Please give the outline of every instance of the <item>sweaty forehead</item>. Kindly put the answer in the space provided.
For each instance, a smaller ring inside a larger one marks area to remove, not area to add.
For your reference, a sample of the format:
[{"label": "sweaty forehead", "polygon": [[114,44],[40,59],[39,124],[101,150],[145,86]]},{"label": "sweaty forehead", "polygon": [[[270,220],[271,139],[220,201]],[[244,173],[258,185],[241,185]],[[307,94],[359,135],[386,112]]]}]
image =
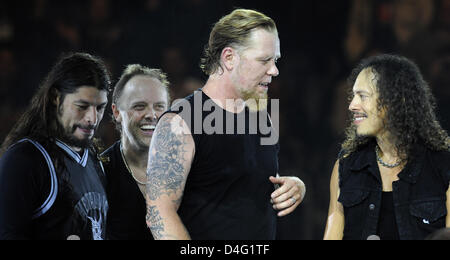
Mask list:
[{"label": "sweaty forehead", "polygon": [[369,94],[377,93],[376,82],[377,84],[377,77],[375,72],[370,68],[366,68],[360,72],[357,78],[353,87],[353,92],[355,93],[360,92],[364,92],[371,93]]},{"label": "sweaty forehead", "polygon": [[121,96],[119,99],[119,103],[126,103],[133,102],[137,100],[145,101],[150,102],[156,102],[165,101],[167,98],[167,93],[166,89],[161,82],[157,79],[152,77],[139,75],[134,77],[127,82],[125,86]]},{"label": "sweaty forehead", "polygon": [[94,87],[90,86],[80,86],[74,93],[68,94],[65,97],[64,101],[73,102],[81,101],[94,104],[102,103],[107,102],[107,91],[105,90],[100,90]]},{"label": "sweaty forehead", "polygon": [[256,29],[252,31],[248,40],[248,45],[246,49],[260,55],[268,55],[275,56],[275,58],[279,58],[281,56],[280,49],[280,42],[277,31],[269,31],[265,29]]},{"label": "sweaty forehead", "polygon": [[130,89],[138,87],[157,88],[161,86],[162,88],[162,83],[157,79],[153,77],[144,75],[139,75],[132,77],[127,83],[125,86],[125,89]]}]

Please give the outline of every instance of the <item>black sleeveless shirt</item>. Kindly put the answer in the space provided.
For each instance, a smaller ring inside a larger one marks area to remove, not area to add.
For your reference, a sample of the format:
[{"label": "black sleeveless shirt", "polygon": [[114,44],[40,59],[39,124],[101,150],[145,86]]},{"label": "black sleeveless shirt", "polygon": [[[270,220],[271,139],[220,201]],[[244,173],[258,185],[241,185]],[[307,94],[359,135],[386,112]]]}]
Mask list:
[{"label": "black sleeveless shirt", "polygon": [[120,147],[121,140],[114,144],[100,155],[108,160],[103,164],[105,170],[107,182],[106,189],[109,207],[107,216],[106,237],[109,240],[153,240],[150,230],[147,226],[145,218],[146,212],[146,205],[144,197],[137,184],[128,170],[122,158]]},{"label": "black sleeveless shirt", "polygon": [[[6,239],[61,240],[101,240],[105,239],[105,230],[107,218],[108,203],[104,187],[105,183],[105,177],[100,163],[94,151],[85,149],[82,154],[78,154],[65,144],[59,141],[54,144],[53,152],[49,153],[48,146],[31,139],[24,139],[11,147],[0,159],[0,189],[3,193],[0,197],[0,240]],[[55,159],[50,154],[60,153],[64,167],[59,171],[55,166]],[[65,180],[62,176],[66,176]]]},{"label": "black sleeveless shirt", "polygon": [[[174,105],[167,113],[178,113],[189,126],[195,143],[195,154],[187,180],[182,201],[178,212],[192,239],[207,240],[266,240],[275,239],[276,231],[276,213],[270,202],[270,195],[274,190],[274,186],[269,180],[269,176],[275,176],[278,171],[278,142],[272,145],[261,145],[261,138],[266,136],[261,134],[260,128],[253,132],[254,121],[256,113],[253,114],[247,109],[237,115],[224,110],[216,104],[202,91],[198,91]],[[215,132],[211,134],[211,128],[207,126],[217,127]],[[246,124],[239,124],[242,120],[243,116]],[[225,119],[234,118],[233,123]]]}]

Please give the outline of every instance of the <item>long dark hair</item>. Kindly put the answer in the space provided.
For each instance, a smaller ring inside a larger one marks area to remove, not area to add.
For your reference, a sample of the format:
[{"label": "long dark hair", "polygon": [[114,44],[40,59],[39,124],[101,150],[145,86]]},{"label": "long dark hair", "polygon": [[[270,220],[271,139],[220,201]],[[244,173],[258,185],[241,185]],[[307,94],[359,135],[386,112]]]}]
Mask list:
[{"label": "long dark hair", "polygon": [[[418,142],[422,143],[432,150],[438,151],[449,150],[450,146],[450,139],[447,133],[441,126],[437,119],[435,112],[436,103],[434,98],[428,85],[423,78],[416,64],[404,57],[393,55],[382,54],[384,55],[372,56],[362,61],[353,71],[349,79],[350,86],[353,86],[358,76],[363,69],[370,68],[376,76],[376,88],[379,94],[378,103],[378,108],[380,112],[382,108],[386,109],[386,119],[385,126],[388,131],[393,135],[397,152],[401,159],[407,159],[413,157],[413,148]],[[361,146],[369,142],[374,137],[362,136],[356,135],[356,129],[353,124],[346,129],[346,139],[342,145],[341,157],[347,155],[355,151]]]},{"label": "long dark hair", "polygon": [[51,140],[61,135],[56,118],[57,112],[57,108],[54,102],[58,93],[62,102],[67,94],[75,93],[80,86],[90,86],[95,87],[100,90],[106,90],[109,94],[111,84],[109,74],[102,60],[89,54],[83,53],[74,53],[61,57],[51,70],[32,99],[31,103],[14,126],[6,138],[2,145],[0,154],[4,153],[8,147],[21,139],[26,137],[40,141]]},{"label": "long dark hair", "polygon": [[[53,67],[33,97],[30,104],[9,133],[1,147],[0,156],[4,154],[11,145],[24,138],[29,138],[42,144],[50,155],[55,166],[61,188],[70,189],[67,175],[63,173],[64,166],[62,153],[56,148],[55,139],[61,137],[63,131],[59,125],[57,118],[58,109],[55,101],[58,94],[62,103],[67,94],[75,93],[77,89],[83,86],[88,86],[107,91],[109,94],[111,87],[110,76],[102,60],[87,53],[73,53],[61,57]],[[97,150],[95,144],[99,141],[95,140],[89,150],[97,155]]]}]

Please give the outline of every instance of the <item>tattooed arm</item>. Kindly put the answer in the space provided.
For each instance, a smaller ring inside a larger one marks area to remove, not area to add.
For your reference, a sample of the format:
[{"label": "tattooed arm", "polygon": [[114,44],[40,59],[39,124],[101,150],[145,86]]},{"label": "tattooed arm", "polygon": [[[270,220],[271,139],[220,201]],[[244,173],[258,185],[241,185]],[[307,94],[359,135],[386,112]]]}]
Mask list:
[{"label": "tattooed arm", "polygon": [[181,118],[181,117],[175,114],[165,114],[159,121],[154,133],[150,146],[147,173],[146,197],[147,209],[146,221],[155,239],[174,239],[179,240],[186,239],[190,239],[189,235],[186,229],[177,213],[183,194],[184,188],[194,155],[195,151],[195,147],[193,139],[187,126]]}]

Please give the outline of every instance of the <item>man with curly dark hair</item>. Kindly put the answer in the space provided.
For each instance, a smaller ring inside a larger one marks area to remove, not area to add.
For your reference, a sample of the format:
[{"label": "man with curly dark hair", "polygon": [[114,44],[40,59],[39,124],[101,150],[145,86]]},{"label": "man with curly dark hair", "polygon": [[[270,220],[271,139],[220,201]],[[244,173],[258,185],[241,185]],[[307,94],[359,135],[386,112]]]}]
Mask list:
[{"label": "man with curly dark hair", "polygon": [[330,201],[328,219],[324,239],[369,239],[374,237],[386,240],[401,240],[423,239],[436,230],[450,226],[450,192],[449,188],[450,176],[450,139],[446,131],[442,129],[435,113],[435,100],[428,85],[424,80],[417,66],[406,58],[393,55],[380,55],[365,59],[355,68],[350,78],[353,87],[349,109],[351,113],[352,122],[347,131],[347,135],[332,173],[330,185]]}]

